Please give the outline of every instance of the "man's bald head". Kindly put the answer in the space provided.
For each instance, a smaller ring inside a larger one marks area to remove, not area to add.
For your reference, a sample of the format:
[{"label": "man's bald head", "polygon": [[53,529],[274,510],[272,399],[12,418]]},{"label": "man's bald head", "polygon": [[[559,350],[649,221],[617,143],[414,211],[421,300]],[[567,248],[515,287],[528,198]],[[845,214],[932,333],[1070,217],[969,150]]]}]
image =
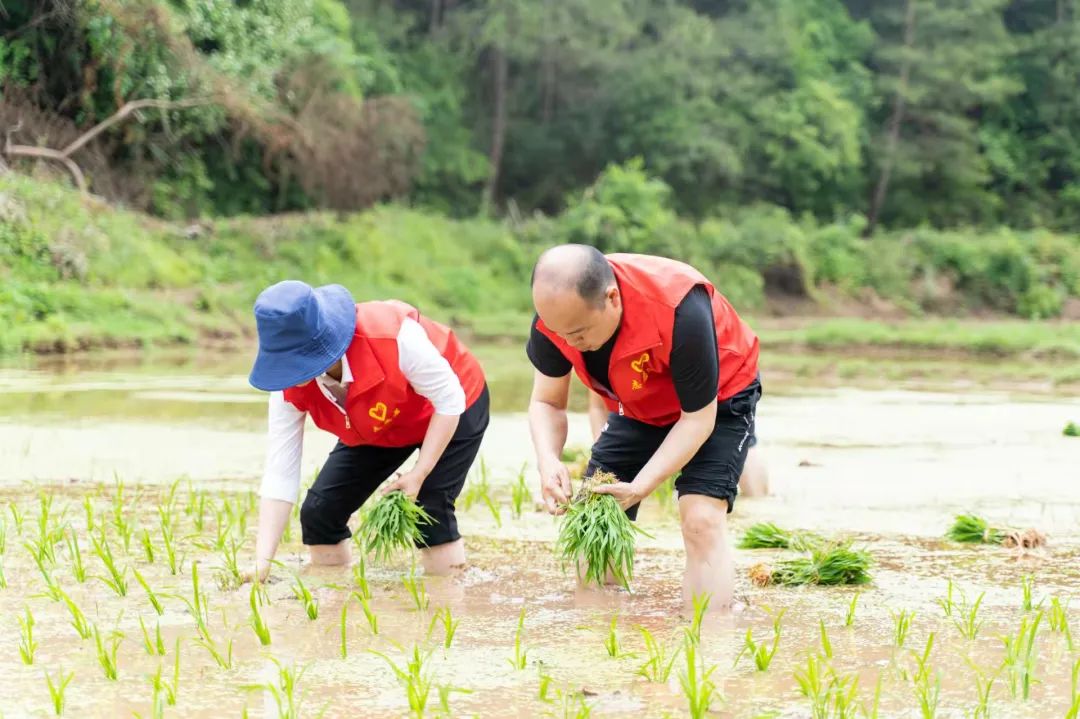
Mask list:
[{"label": "man's bald head", "polygon": [[595,248],[586,245],[568,244],[551,248],[542,254],[533,270],[532,287],[533,302],[538,315],[548,329],[562,337],[570,346],[580,351],[592,351],[598,349],[614,335],[621,321],[622,309],[620,293],[612,267],[602,253]]},{"label": "man's bald head", "polygon": [[535,265],[532,278],[533,293],[562,292],[572,290],[589,305],[598,309],[604,306],[608,289],[615,281],[613,270],[603,254],[596,248],[580,244],[565,244],[549,249],[542,254]]}]

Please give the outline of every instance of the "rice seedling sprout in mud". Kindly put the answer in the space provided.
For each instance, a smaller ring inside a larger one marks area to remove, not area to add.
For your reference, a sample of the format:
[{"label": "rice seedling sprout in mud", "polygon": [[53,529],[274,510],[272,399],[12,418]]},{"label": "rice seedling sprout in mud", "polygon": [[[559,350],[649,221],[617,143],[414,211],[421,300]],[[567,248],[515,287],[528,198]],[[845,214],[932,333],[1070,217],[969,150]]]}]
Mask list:
[{"label": "rice seedling sprout in mud", "polygon": [[1036,641],[1038,629],[1043,617],[1043,613],[1040,609],[1033,617],[1023,616],[1017,634],[1002,637],[1005,650],[1004,666],[1008,673],[1010,693],[1015,699],[1018,692],[1025,701],[1030,697],[1030,690],[1033,682],[1037,660],[1037,646]]},{"label": "rice seedling sprout in mud", "polygon": [[225,642],[223,646],[216,641],[208,632],[192,640],[198,645],[204,648],[219,667],[223,669],[228,670],[232,668],[233,660],[233,649],[234,641],[231,637]]},{"label": "rice seedling sprout in mud", "polygon": [[812,532],[795,531],[783,529],[771,522],[760,522],[750,526],[739,540],[738,547],[742,549],[790,549],[804,551],[825,544],[824,538]]},{"label": "rice seedling sprout in mud", "polygon": [[0,560],[0,589],[5,589],[9,586],[3,569],[3,564]]},{"label": "rice seedling sprout in mud", "polygon": [[238,555],[244,542],[238,542],[230,536],[219,550],[222,560],[222,568],[218,571],[217,582],[220,588],[224,590],[235,590],[242,584],[242,573],[240,569]]},{"label": "rice seedling sprout in mud", "polygon": [[45,673],[46,680],[55,715],[62,716],[64,712],[66,702],[65,695],[67,687],[74,676],[74,672],[70,672],[66,676],[61,668],[57,681],[47,670]]},{"label": "rice seedling sprout in mud", "polygon": [[1065,638],[1067,646],[1070,651],[1074,651],[1074,645],[1067,615],[1068,601],[1063,605],[1058,597],[1053,597],[1047,614],[1048,624],[1053,632],[1061,634]]},{"label": "rice seedling sprout in mud", "polygon": [[820,618],[819,622],[820,634],[820,642],[823,656],[829,659],[833,659],[833,649],[824,620]]},{"label": "rice seedling sprout in mud", "polygon": [[419,612],[425,611],[428,607],[429,603],[429,599],[423,579],[415,574],[415,564],[413,564],[408,575],[402,578],[402,582],[412,601],[415,610]]},{"label": "rice seedling sprout in mud", "polygon": [[964,638],[968,640],[974,640],[983,622],[978,617],[979,609],[985,596],[985,591],[977,597],[975,601],[969,604],[966,596],[961,592],[961,600],[956,606],[956,615],[953,619],[953,623]]},{"label": "rice seedling sprout in mud", "polygon": [[85,615],[70,596],[61,591],[61,598],[71,616],[71,624],[81,639],[89,639],[92,634],[91,626]]},{"label": "rice seedling sprout in mud", "polygon": [[711,593],[699,593],[692,596],[692,604],[693,614],[690,625],[685,631],[687,637],[696,644],[700,644],[701,640],[701,629],[704,618],[711,600]]},{"label": "rice seedling sprout in mud", "polygon": [[444,649],[449,649],[455,635],[458,625],[460,621],[453,618],[450,606],[444,606],[437,610],[434,614],[429,625],[428,634],[430,638],[438,621],[442,624],[444,632],[443,645]]},{"label": "rice seedling sprout in mud", "polygon": [[318,618],[319,602],[312,594],[310,590],[303,582],[299,574],[295,574],[292,589],[294,595],[302,604],[309,620],[313,621]]},{"label": "rice seedling sprout in mud", "polygon": [[372,597],[370,586],[366,574],[366,561],[364,557],[364,551],[361,545],[359,549],[359,560],[354,564],[352,569],[354,584],[358,593],[369,599]]},{"label": "rice seedling sprout in mud", "polygon": [[139,622],[144,644],[144,648],[149,656],[164,656],[166,651],[164,641],[161,632],[160,621],[155,621],[155,632],[153,638],[151,635],[142,617],[140,615]]},{"label": "rice seedling sprout in mud", "polygon": [[989,675],[979,666],[968,657],[967,661],[973,672],[975,684],[975,703],[970,715],[972,719],[990,719],[990,702],[993,686],[998,676],[998,672]]},{"label": "rice seedling sprout in mud", "polygon": [[511,488],[511,502],[512,514],[515,519],[521,519],[526,504],[531,501],[531,494],[526,479],[527,462],[521,467]]},{"label": "rice seedling sprout in mud", "polygon": [[195,562],[191,565],[192,575],[192,599],[182,598],[196,622],[196,626],[200,636],[209,637],[208,623],[209,619],[208,599],[202,592],[200,588],[198,568],[199,562]]},{"label": "rice seedling sprout in mud", "polygon": [[954,541],[962,543],[999,545],[1012,548],[1032,549],[1046,545],[1046,535],[1039,530],[1032,528],[1022,530],[1004,527],[992,527],[986,519],[970,514],[961,514],[956,516],[953,524],[946,533],[946,537]]},{"label": "rice seedling sprout in mud", "polygon": [[24,616],[18,617],[18,621],[20,629],[20,638],[18,647],[19,653],[23,663],[27,665],[33,665],[35,653],[38,646],[33,634],[33,629],[35,625],[35,621],[29,606],[26,606]]},{"label": "rice seedling sprout in mud", "polygon": [[14,522],[16,533],[22,537],[24,516],[16,503],[12,501],[8,503],[8,508]]},{"label": "rice seedling sprout in mud", "polygon": [[774,567],[762,564],[750,568],[750,579],[759,586],[777,585],[786,586],[817,585],[829,586],[842,585],[862,585],[872,580],[869,571],[874,559],[865,551],[854,549],[847,543],[814,548],[807,555],[777,562]]},{"label": "rice seedling sprout in mud", "polygon": [[127,595],[128,588],[127,579],[127,567],[120,568],[117,564],[104,530],[102,530],[97,534],[90,535],[93,546],[93,552],[101,561],[109,576],[98,576],[97,578],[113,590],[117,595],[122,597]]},{"label": "rice seedling sprout in mud", "polygon": [[910,631],[911,625],[915,615],[913,611],[901,610],[902,611],[892,613],[894,621],[893,643],[895,647],[899,649],[903,648],[907,637]]},{"label": "rice seedling sprout in mud", "polygon": [[249,605],[251,610],[251,614],[249,618],[249,623],[262,646],[269,646],[271,643],[271,636],[269,627],[267,622],[260,609],[264,603],[268,603],[268,599],[266,595],[265,588],[254,582],[249,594]]},{"label": "rice seedling sprout in mud", "polygon": [[[279,719],[299,719],[306,715],[302,712],[303,695],[298,693],[299,684],[307,669],[306,666],[298,669],[295,665],[283,663],[276,658],[270,657],[278,669],[277,682],[268,682],[258,687],[268,692],[273,699],[277,708]],[[316,716],[321,716],[322,712],[318,712]]]},{"label": "rice seedling sprout in mud", "polygon": [[711,678],[716,669],[716,664],[706,668],[704,661],[704,656],[699,656],[700,646],[688,634],[683,641],[684,668],[679,677],[684,696],[687,702],[688,711],[692,719],[702,719],[707,716],[710,711],[713,702],[717,697],[717,689]]},{"label": "rice seedling sprout in mud", "polygon": [[151,588],[146,580],[136,567],[131,570],[137,581],[146,593],[151,604],[156,613],[160,616],[164,614],[164,609],[157,595]]},{"label": "rice seedling sprout in mud", "polygon": [[171,518],[159,508],[159,523],[163,546],[170,575],[176,576],[180,569],[180,563],[178,560],[174,538],[174,529]]},{"label": "rice seedling sprout in mud", "polygon": [[154,546],[147,528],[143,528],[139,536],[140,540],[140,544],[143,550],[144,557],[148,564],[154,564],[156,558],[155,553]]},{"label": "rice seedling sprout in mud", "polygon": [[[771,647],[767,642],[758,642],[754,640],[752,628],[748,628],[744,640],[744,647],[736,657],[735,664],[745,655],[751,658],[757,671],[762,672],[767,671],[778,649],[780,641],[782,620],[785,610],[781,610],[773,618],[773,634]],[[828,641],[824,632],[824,624],[822,623],[823,640]]]},{"label": "rice seedling sprout in mud", "polygon": [[1063,430],[1062,434],[1067,437],[1080,437],[1080,425],[1079,425],[1073,421],[1068,421]]},{"label": "rice seedling sprout in mud", "polygon": [[156,705],[158,698],[162,699],[167,706],[176,706],[180,674],[180,641],[178,637],[174,647],[174,659],[172,681],[167,681],[163,676],[163,664],[159,663],[156,673],[151,677],[151,681]]},{"label": "rice seedling sprout in mud", "polygon": [[347,659],[348,655],[347,642],[347,619],[349,603],[347,597],[342,606],[339,620],[340,642],[340,654],[342,659]]},{"label": "rice seedling sprout in mud", "polygon": [[1071,677],[1071,701],[1069,709],[1065,716],[1065,719],[1076,719],[1080,718],[1080,658],[1077,658],[1072,668]]},{"label": "rice seedling sprout in mud", "polygon": [[635,534],[643,532],[626,515],[612,495],[592,493],[592,486],[617,482],[615,475],[604,472],[597,472],[584,480],[578,492],[568,505],[560,525],[556,551],[561,558],[564,569],[570,565],[575,566],[578,578],[582,583],[604,586],[609,575],[624,588],[629,589],[633,574]]},{"label": "rice seedling sprout in mud", "polygon": [[856,615],[857,604],[861,594],[861,592],[857,591],[852,595],[852,597],[846,611],[844,626],[849,627],[853,626]]},{"label": "rice seedling sprout in mud", "polygon": [[527,661],[527,650],[524,644],[524,634],[525,608],[523,607],[520,611],[514,638],[514,651],[513,656],[507,660],[515,670],[521,670],[525,668]]},{"label": "rice seedling sprout in mud", "polygon": [[97,658],[106,678],[115,681],[118,677],[117,653],[124,636],[120,631],[114,630],[109,633],[108,639],[104,639],[98,627],[94,624],[93,629]]},{"label": "rice seedling sprout in mud", "polygon": [[605,650],[609,658],[619,658],[630,655],[622,651],[617,630],[618,615],[617,614],[612,617],[604,643]]},{"label": "rice seedling sprout in mud", "polygon": [[428,704],[432,681],[429,665],[430,652],[421,652],[419,645],[414,645],[411,654],[406,656],[403,663],[399,664],[383,653],[373,650],[368,651],[380,657],[389,665],[395,676],[406,691],[406,695],[410,716],[420,719],[424,716]]},{"label": "rice seedling sprout in mud", "polygon": [[661,644],[647,628],[639,626],[638,629],[643,638],[647,660],[638,670],[638,674],[651,682],[658,683],[667,683],[672,669],[680,651],[679,647],[672,648],[666,644]]},{"label": "rice seedling sprout in mud", "polygon": [[395,490],[384,495],[377,500],[370,509],[363,513],[359,530],[364,545],[373,555],[378,562],[383,563],[389,562],[398,551],[407,551],[422,543],[421,525],[434,523],[432,517],[419,505],[401,491]]},{"label": "rice seedling sprout in mud", "polygon": [[377,616],[370,605],[370,597],[358,592],[354,592],[353,595],[360,603],[363,612],[373,636],[378,634],[378,625]]},{"label": "rice seedling sprout in mud", "polygon": [[1031,612],[1041,607],[1044,600],[1040,600],[1037,605],[1033,600],[1034,586],[1034,579],[1032,575],[1026,575],[1021,579],[1022,600],[1021,607],[1023,612]]}]

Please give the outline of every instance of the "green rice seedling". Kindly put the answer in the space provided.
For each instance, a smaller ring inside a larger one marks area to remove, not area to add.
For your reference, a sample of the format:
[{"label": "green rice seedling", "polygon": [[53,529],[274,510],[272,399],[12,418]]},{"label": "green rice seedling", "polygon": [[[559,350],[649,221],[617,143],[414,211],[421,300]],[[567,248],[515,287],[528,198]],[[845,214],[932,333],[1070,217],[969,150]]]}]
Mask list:
[{"label": "green rice seedling", "polygon": [[155,560],[155,555],[154,546],[148,530],[144,527],[140,535],[140,543],[143,550],[145,560],[149,564],[154,564]]},{"label": "green rice seedling", "polygon": [[461,495],[460,499],[464,511],[469,511],[478,502],[484,503],[486,498],[490,499],[491,490],[490,481],[490,471],[485,459],[481,454],[479,461],[477,475],[476,479],[470,480]]},{"label": "green rice seedling", "polygon": [[575,565],[579,581],[603,587],[609,575],[628,591],[633,575],[635,535],[644,531],[631,522],[612,495],[592,493],[593,486],[618,482],[613,473],[597,472],[591,477],[586,479],[568,507],[560,526],[556,550],[562,561],[564,569],[569,565]]},{"label": "green rice seedling", "polygon": [[194,639],[195,643],[204,648],[219,667],[226,670],[232,669],[233,655],[233,640],[231,636],[223,646],[213,639],[207,632],[202,635]]},{"label": "green rice seedling", "polygon": [[294,577],[294,582],[292,589],[294,595],[303,605],[309,620],[313,621],[317,619],[319,606],[318,600],[313,596],[309,588],[303,582],[298,573]]},{"label": "green rice seedling", "polygon": [[855,719],[858,709],[858,674],[840,674],[834,668],[830,668],[827,695],[829,699],[830,716],[840,719]]},{"label": "green rice seedling", "polygon": [[347,598],[342,604],[340,616],[340,653],[342,659],[347,659],[348,654],[347,645],[347,615],[349,602]]},{"label": "green rice seedling", "polygon": [[109,635],[108,640],[103,639],[99,629],[95,624],[93,628],[97,657],[106,678],[115,681],[118,677],[117,655],[119,646],[124,636],[120,631],[114,629]]},{"label": "green rice seedling", "polygon": [[408,576],[402,578],[402,583],[412,600],[415,610],[419,612],[426,611],[429,605],[429,598],[426,592],[426,587],[422,578],[415,575],[415,565],[413,565]]},{"label": "green rice seedling", "polygon": [[261,612],[261,608],[266,598],[265,589],[258,583],[253,583],[249,595],[249,603],[251,610],[251,615],[249,619],[249,623],[262,646],[269,646],[271,643],[271,636],[269,626]]},{"label": "green rice seedling", "polygon": [[617,624],[618,618],[617,614],[612,617],[607,635],[604,642],[604,646],[609,658],[621,658],[630,654],[622,651],[617,631]]},{"label": "green rice seedling", "polygon": [[92,497],[88,495],[83,497],[82,506],[83,506],[87,533],[90,533],[96,530],[97,526],[96,512]]},{"label": "green rice seedling", "polygon": [[777,585],[788,586],[815,585],[833,586],[838,585],[860,585],[871,581],[869,570],[874,560],[866,551],[853,549],[848,542],[836,545],[816,547],[805,556],[778,562],[776,566],[758,565],[750,569],[750,579],[759,586]]},{"label": "green rice seedling", "polygon": [[1020,693],[1025,701],[1029,698],[1031,685],[1034,681],[1034,676],[1037,658],[1037,650],[1036,639],[1038,628],[1043,617],[1043,613],[1040,609],[1033,618],[1026,616],[1022,617],[1019,629],[1015,635],[1001,637],[1005,648],[1004,668],[1008,671],[1010,692],[1014,698]]},{"label": "green rice seedling", "polygon": [[174,538],[174,529],[171,518],[161,512],[159,523],[164,551],[167,564],[171,575],[175,576],[178,574],[180,567],[178,560]]},{"label": "green rice seedling", "polygon": [[366,619],[370,628],[372,635],[378,635],[378,625],[377,616],[370,605],[370,598],[359,592],[352,593],[360,603]]},{"label": "green rice seedling", "polygon": [[151,604],[158,616],[163,615],[164,609],[158,596],[151,588],[146,580],[136,567],[131,569],[137,581],[146,593]]},{"label": "green rice seedling", "polygon": [[1080,427],[1076,423],[1072,421],[1068,421],[1065,426],[1063,430],[1063,436],[1070,437],[1080,437]]},{"label": "green rice seedling", "polygon": [[18,506],[13,500],[8,505],[9,512],[11,513],[15,526],[16,533],[21,536],[22,532],[24,516]]},{"label": "green rice seedling", "polygon": [[161,632],[160,621],[155,622],[155,631],[152,637],[142,617],[140,615],[139,622],[144,644],[144,648],[149,656],[164,656],[166,651],[163,638]]},{"label": "green rice seedling", "polygon": [[29,665],[33,664],[35,653],[38,645],[33,635],[33,629],[35,625],[35,621],[29,606],[24,607],[25,615],[17,618],[20,629],[19,654],[24,664]]},{"label": "green rice seedling", "polygon": [[359,530],[364,545],[374,556],[377,562],[387,563],[397,551],[407,551],[422,543],[421,525],[435,522],[424,509],[401,491],[392,491],[380,497],[371,508],[363,514]]},{"label": "green rice seedling", "polygon": [[790,549],[802,551],[823,545],[825,541],[823,537],[811,532],[794,531],[783,529],[771,522],[760,522],[750,526],[739,540],[738,547],[744,549]]},{"label": "green rice seedling", "polygon": [[450,695],[455,692],[465,694],[471,694],[472,690],[449,686],[450,685],[441,685],[437,687],[439,695],[439,716],[449,717],[454,716],[450,706]]},{"label": "green rice seedling", "polygon": [[930,632],[928,639],[922,654],[912,651],[916,666],[916,671],[912,676],[913,682],[918,683],[923,681],[927,678],[931,668],[930,657],[933,647],[935,639],[935,632]]},{"label": "green rice seedling", "polygon": [[87,575],[78,540],[73,529],[69,527],[65,537],[68,552],[71,563],[73,576],[79,584],[85,583]]},{"label": "green rice seedling", "polygon": [[45,596],[54,601],[60,601],[61,597],[61,590],[51,572],[47,557],[47,553],[37,544],[31,541],[25,541],[24,546],[30,554],[43,578],[46,588]]},{"label": "green rice seedling", "polygon": [[71,616],[71,624],[79,636],[84,640],[90,638],[92,634],[92,629],[90,624],[85,615],[72,598],[61,590],[61,598]]},{"label": "green rice seedling", "polygon": [[429,625],[428,633],[429,637],[433,633],[436,622],[441,622],[444,632],[444,638],[443,643],[444,649],[449,649],[455,635],[460,620],[455,620],[452,615],[450,606],[444,606],[435,612]]},{"label": "green rice seedling", "polygon": [[711,600],[711,593],[700,593],[692,596],[692,602],[693,614],[690,625],[686,630],[687,636],[696,644],[700,644],[701,638],[701,628]]},{"label": "green rice seedling", "polygon": [[664,481],[659,484],[653,494],[659,506],[668,511],[676,509],[676,500],[674,488],[674,478]]},{"label": "green rice seedling", "polygon": [[1073,666],[1071,674],[1071,703],[1064,719],[1080,719],[1080,658],[1078,658]]},{"label": "green rice seedling", "polygon": [[[767,671],[778,649],[781,636],[781,626],[784,609],[774,616],[773,625],[773,639],[771,647],[765,642],[756,642],[753,637],[752,628],[747,629],[743,649],[735,659],[736,665],[743,655],[749,655],[753,661],[757,671]],[[824,623],[822,622],[823,641],[827,643],[827,637],[824,633]]]},{"label": "green rice seedling", "polygon": [[1034,580],[1032,575],[1025,575],[1022,579],[1021,583],[1022,593],[1022,601],[1021,605],[1022,611],[1026,613],[1042,607],[1044,600],[1040,600],[1037,604],[1033,601]]},{"label": "green rice seedling", "polygon": [[66,690],[74,676],[74,671],[64,675],[62,668],[59,672],[59,677],[55,682],[52,675],[47,671],[45,673],[46,680],[55,715],[62,716],[64,712],[66,702],[65,697]]},{"label": "green rice seedling", "polygon": [[945,535],[953,541],[964,543],[1002,544],[1007,534],[1005,530],[991,527],[985,519],[969,514],[961,514],[956,516],[953,524]]},{"label": "green rice seedling", "polygon": [[0,518],[0,557],[6,552],[7,534],[6,523],[2,515]]},{"label": "green rice seedling", "polygon": [[174,660],[172,682],[167,681],[163,676],[163,665],[159,663],[157,671],[151,679],[156,705],[158,696],[162,699],[165,705],[175,706],[177,700],[180,672],[180,641],[178,637],[174,649]]},{"label": "green rice seedling", "polygon": [[199,581],[198,562],[193,562],[192,567],[192,599],[182,598],[196,622],[196,626],[199,634],[204,637],[209,638],[209,632],[208,628],[209,616],[208,599],[201,590]]},{"label": "green rice seedling", "polygon": [[1061,634],[1065,638],[1067,646],[1070,651],[1074,650],[1074,645],[1068,620],[1067,610],[1068,608],[1068,601],[1063,605],[1058,597],[1053,597],[1047,615],[1048,622],[1052,632]]},{"label": "green rice seedling", "polygon": [[521,670],[525,668],[527,661],[527,650],[524,645],[524,632],[525,608],[523,607],[520,612],[514,639],[514,654],[508,661],[514,669]]},{"label": "green rice seedling", "polygon": [[279,719],[300,719],[303,715],[303,695],[298,693],[299,684],[307,668],[306,666],[298,669],[295,665],[282,663],[274,657],[270,658],[278,668],[278,677],[276,683],[267,683],[258,687],[269,692],[273,698],[277,707]]},{"label": "green rice seedling", "polygon": [[549,694],[551,685],[553,681],[552,677],[549,674],[541,673],[539,677],[538,695],[538,699],[543,702],[547,703],[551,701]]},{"label": "green rice seedling", "polygon": [[914,611],[900,610],[902,611],[892,613],[894,621],[894,646],[899,649],[903,648],[910,630],[912,621],[915,615]]},{"label": "green rice seedling", "polygon": [[512,514],[515,519],[520,519],[523,515],[524,509],[527,503],[531,501],[531,493],[528,487],[526,479],[526,474],[527,464],[523,464],[511,489],[511,502]]},{"label": "green rice seedling", "polygon": [[978,619],[978,612],[986,592],[980,594],[974,602],[969,604],[966,597],[961,592],[961,602],[956,605],[956,615],[953,619],[954,624],[965,639],[974,640],[983,622]]},{"label": "green rice seedling", "polygon": [[922,719],[934,719],[937,715],[937,709],[940,698],[941,682],[940,673],[936,673],[932,681],[928,672],[921,679],[915,682],[914,690]]},{"label": "green rice seedling", "polygon": [[942,609],[946,618],[951,618],[956,604],[953,597],[954,593],[954,586],[953,582],[950,578],[947,582],[947,590],[945,598],[935,600]]},{"label": "green rice seedling", "polygon": [[0,589],[5,589],[9,586],[3,569],[3,564],[0,560]]},{"label": "green rice seedling", "polygon": [[684,668],[679,677],[683,693],[686,699],[690,716],[694,719],[701,719],[707,715],[713,702],[717,697],[716,685],[711,681],[711,677],[716,669],[716,665],[706,668],[704,664],[704,658],[698,659],[699,644],[687,635],[683,644]]},{"label": "green rice seedling", "polygon": [[124,548],[125,554],[130,553],[130,543],[135,531],[134,523],[129,520],[128,515],[128,504],[124,497],[124,487],[123,482],[117,480],[117,490],[113,501],[112,524],[123,544]]},{"label": "green rice seedling", "polygon": [[856,614],[857,603],[862,592],[856,591],[853,595],[846,611],[844,627],[849,627],[853,626],[855,620]]},{"label": "green rice seedling", "polygon": [[668,646],[661,644],[647,628],[639,626],[638,630],[642,635],[647,656],[646,662],[638,669],[637,673],[651,682],[658,683],[667,683],[672,669],[680,651],[677,646],[673,652]]},{"label": "green rice seedling", "polygon": [[238,556],[243,543],[237,543],[235,539],[229,538],[220,550],[223,565],[218,574],[218,584],[224,590],[234,590],[242,584],[242,574],[240,569]]},{"label": "green rice seedling", "polygon": [[207,496],[204,490],[199,490],[195,496],[191,506],[192,510],[189,514],[195,530],[197,534],[202,534],[205,527],[205,520],[207,512]]},{"label": "green rice seedling", "polygon": [[816,654],[811,654],[807,658],[805,667],[796,669],[794,675],[800,691],[811,703],[813,719],[824,719],[828,703],[828,695],[824,679],[823,662]]},{"label": "green rice seedling", "polygon": [[420,719],[425,715],[432,683],[431,674],[428,664],[430,657],[430,652],[421,652],[419,645],[413,645],[411,656],[407,656],[403,664],[399,665],[386,655],[373,649],[369,651],[387,662],[396,677],[406,691],[406,695],[410,716]]},{"label": "green rice seedling", "polygon": [[556,689],[558,709],[548,715],[565,719],[587,719],[592,716],[593,706],[588,703],[583,692],[566,689]]},{"label": "green rice seedling", "polygon": [[819,619],[820,631],[820,641],[823,655],[828,659],[833,659],[833,650],[826,626],[823,619]]},{"label": "green rice seedling", "polygon": [[353,565],[353,578],[356,591],[368,599],[372,597],[370,586],[366,574],[366,563],[362,546],[359,553],[359,559],[357,563]]},{"label": "green rice seedling", "polygon": [[117,566],[111,547],[103,530],[99,534],[91,535],[91,540],[94,548],[93,552],[101,561],[109,575],[96,577],[112,589],[120,597],[127,596],[128,586],[126,577],[127,573],[127,566],[122,569]]},{"label": "green rice seedling", "polygon": [[997,678],[997,671],[992,675],[987,675],[983,668],[967,657],[967,662],[972,669],[975,678],[976,700],[969,719],[990,719],[990,701],[992,688]]}]

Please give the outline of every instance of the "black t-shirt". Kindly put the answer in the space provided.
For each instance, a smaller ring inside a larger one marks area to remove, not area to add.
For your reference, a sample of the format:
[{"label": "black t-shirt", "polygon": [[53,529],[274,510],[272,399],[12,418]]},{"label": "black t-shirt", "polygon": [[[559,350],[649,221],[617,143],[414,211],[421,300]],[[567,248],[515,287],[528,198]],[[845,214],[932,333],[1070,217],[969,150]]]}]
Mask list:
[{"label": "black t-shirt", "polygon": [[[710,297],[706,289],[699,285],[691,290],[675,309],[670,366],[671,376],[683,411],[692,412],[702,409],[717,396],[719,372],[716,333]],[[542,374],[552,377],[562,377],[572,371],[572,364],[552,342],[537,329],[535,316],[525,352],[534,366]],[[596,350],[582,353],[587,372],[597,383],[610,390],[608,371],[611,353],[618,335],[617,330],[610,340]]]}]

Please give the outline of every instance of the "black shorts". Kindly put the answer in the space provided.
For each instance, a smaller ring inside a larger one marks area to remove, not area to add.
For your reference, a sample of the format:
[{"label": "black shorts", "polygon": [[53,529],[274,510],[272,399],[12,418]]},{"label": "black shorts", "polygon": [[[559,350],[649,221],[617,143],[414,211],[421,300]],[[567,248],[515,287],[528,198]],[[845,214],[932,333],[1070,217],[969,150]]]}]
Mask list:
[{"label": "black shorts", "polygon": [[[347,522],[384,480],[391,476],[420,445],[393,448],[364,445],[351,447],[339,442],[329,455],[304,500],[300,514],[304,545],[321,545],[336,544],[352,536]],[[436,546],[460,539],[455,514],[455,503],[477,454],[489,422],[490,400],[486,386],[480,397],[461,415],[457,429],[446,449],[421,487],[416,501],[433,517],[434,524],[421,525],[422,546]]]},{"label": "black shorts", "polygon": [[[755,438],[755,410],[762,391],[759,379],[755,379],[750,385],[729,399],[719,403],[714,431],[684,467],[674,484],[678,495],[703,495],[728,501],[728,512],[732,511],[747,453]],[[609,416],[603,431],[594,445],[586,476],[598,468],[613,473],[623,482],[632,481],[661,445],[671,428],[651,425],[612,412]],[[626,511],[632,519],[636,517],[638,505],[634,505]]]}]

